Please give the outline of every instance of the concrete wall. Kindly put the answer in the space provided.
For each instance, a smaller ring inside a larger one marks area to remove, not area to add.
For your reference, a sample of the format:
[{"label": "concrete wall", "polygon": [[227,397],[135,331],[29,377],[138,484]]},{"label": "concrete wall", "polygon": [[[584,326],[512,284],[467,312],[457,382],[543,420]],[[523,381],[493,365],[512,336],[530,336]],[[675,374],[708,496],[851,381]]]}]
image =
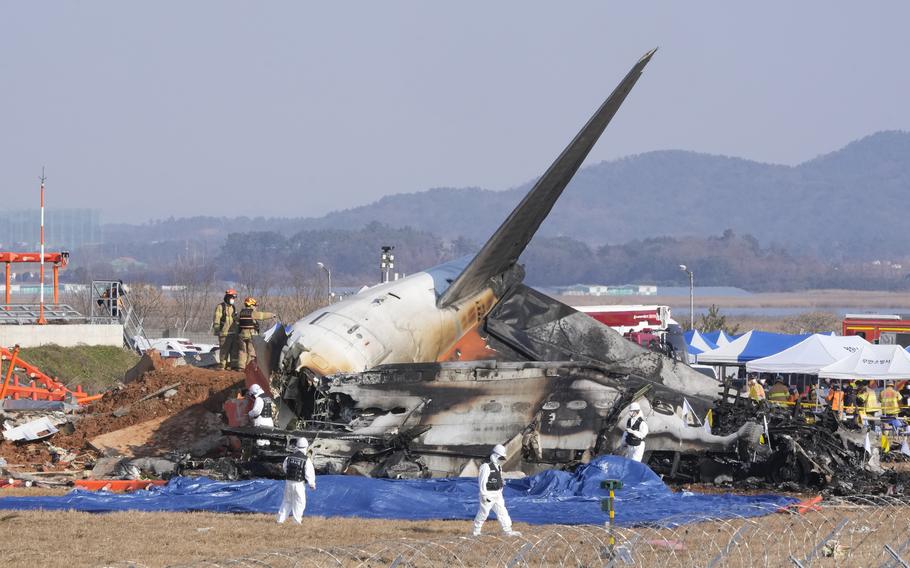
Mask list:
[{"label": "concrete wall", "polygon": [[0,345],[9,348],[17,344],[21,347],[35,347],[48,344],[55,344],[65,347],[70,347],[82,344],[89,345],[123,346],[123,326],[119,324],[92,325],[88,324],[50,324],[48,325],[0,325]]}]

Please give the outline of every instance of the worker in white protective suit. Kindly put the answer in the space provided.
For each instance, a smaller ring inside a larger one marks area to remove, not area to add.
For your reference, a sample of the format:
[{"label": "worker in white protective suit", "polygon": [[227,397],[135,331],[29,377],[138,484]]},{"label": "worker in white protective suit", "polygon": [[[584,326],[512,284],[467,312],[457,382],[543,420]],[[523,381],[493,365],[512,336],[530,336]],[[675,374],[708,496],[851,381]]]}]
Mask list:
[{"label": "worker in white protective suit", "polygon": [[[262,427],[274,428],[272,399],[266,396],[262,388],[257,384],[253,384],[249,389],[248,393],[253,399],[253,407],[248,413],[249,418],[252,420],[253,426]],[[265,446],[269,445],[268,439],[257,439],[256,444],[259,446]]]},{"label": "worker in white protective suit", "polygon": [[503,445],[495,445],[488,461],[482,464],[479,469],[478,481],[479,489],[479,509],[475,517],[473,527],[473,536],[479,536],[483,525],[491,510],[495,513],[504,533],[509,536],[521,536],[520,532],[512,531],[512,523],[504,502],[503,492],[504,482],[502,476],[501,463],[506,459],[506,452]]},{"label": "worker in white protective suit", "polygon": [[307,454],[308,442],[305,437],[301,437],[296,440],[295,452],[284,460],[282,467],[286,477],[283,499],[278,512],[277,520],[279,524],[284,523],[290,513],[296,523],[301,524],[306,504],[305,486],[309,484],[310,490],[315,490],[315,472],[312,462]]},{"label": "worker in white protective suit", "polygon": [[629,417],[626,423],[626,427],[622,437],[621,447],[623,451],[623,456],[629,459],[640,462],[642,461],[645,448],[645,439],[649,432],[647,424],[642,416],[641,408],[638,403],[634,402],[629,406]]}]

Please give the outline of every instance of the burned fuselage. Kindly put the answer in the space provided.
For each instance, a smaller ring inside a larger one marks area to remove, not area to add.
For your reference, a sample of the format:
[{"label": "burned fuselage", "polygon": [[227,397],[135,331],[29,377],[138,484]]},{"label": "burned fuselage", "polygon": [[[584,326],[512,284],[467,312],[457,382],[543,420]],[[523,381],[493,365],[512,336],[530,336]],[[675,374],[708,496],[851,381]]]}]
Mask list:
[{"label": "burned fuselage", "polygon": [[681,452],[727,451],[743,435],[713,436],[696,423],[717,396],[719,385],[679,361],[634,345],[606,326],[522,284],[524,273],[517,260],[654,55],[652,50],[639,60],[587,123],[475,255],[362,291],[352,298],[320,309],[290,326],[276,329],[257,345],[258,364],[280,406],[276,424],[315,438],[326,469],[342,470],[357,466],[362,473],[448,475],[470,471],[476,459],[485,456],[492,444],[506,443],[512,467],[527,469],[565,464],[616,448],[623,428],[626,407],[635,400],[643,405],[651,432],[647,443],[650,450]]}]

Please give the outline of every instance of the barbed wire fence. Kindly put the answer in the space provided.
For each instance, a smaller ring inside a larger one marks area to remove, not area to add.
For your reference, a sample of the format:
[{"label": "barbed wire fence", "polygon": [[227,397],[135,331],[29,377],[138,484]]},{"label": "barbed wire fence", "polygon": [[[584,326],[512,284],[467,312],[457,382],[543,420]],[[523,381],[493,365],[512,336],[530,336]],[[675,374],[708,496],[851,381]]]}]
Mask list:
[{"label": "barbed wire fence", "polygon": [[[879,496],[830,499],[810,507],[768,510],[766,516],[725,518],[712,518],[708,511],[702,520],[691,522],[691,517],[669,517],[645,526],[613,528],[615,547],[610,545],[610,527],[593,525],[532,527],[519,538],[492,534],[479,537],[462,536],[426,540],[405,538],[379,541],[354,547],[326,547],[310,546],[291,549],[261,551],[245,557],[202,561],[181,566],[197,568],[243,567],[270,568],[327,567],[493,567],[518,568],[559,566],[616,568],[628,566],[691,567],[713,568],[766,566],[807,568],[813,566],[910,568],[910,499]],[[141,563],[125,561],[108,566],[143,568]]]}]

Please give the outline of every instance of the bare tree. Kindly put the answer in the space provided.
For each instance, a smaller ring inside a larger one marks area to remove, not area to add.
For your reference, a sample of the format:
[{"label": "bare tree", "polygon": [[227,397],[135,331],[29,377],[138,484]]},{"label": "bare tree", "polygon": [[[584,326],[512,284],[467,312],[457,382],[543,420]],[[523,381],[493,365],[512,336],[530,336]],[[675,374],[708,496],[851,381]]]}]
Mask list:
[{"label": "bare tree", "polygon": [[164,293],[159,286],[140,282],[128,285],[126,293],[129,302],[133,310],[133,314],[139,323],[146,327],[167,320],[170,310],[166,302]]},{"label": "bare tree", "polygon": [[192,331],[205,331],[211,328],[210,313],[213,309],[213,302],[216,297],[214,276],[215,272],[214,264],[198,264],[197,259],[188,257],[178,257],[172,267],[173,297],[175,301],[175,312],[172,317],[176,328],[179,332]]},{"label": "bare tree", "polygon": [[836,314],[827,312],[807,312],[787,319],[782,327],[783,331],[787,333],[797,334],[808,333],[820,333],[836,331],[840,323],[840,321]]}]

